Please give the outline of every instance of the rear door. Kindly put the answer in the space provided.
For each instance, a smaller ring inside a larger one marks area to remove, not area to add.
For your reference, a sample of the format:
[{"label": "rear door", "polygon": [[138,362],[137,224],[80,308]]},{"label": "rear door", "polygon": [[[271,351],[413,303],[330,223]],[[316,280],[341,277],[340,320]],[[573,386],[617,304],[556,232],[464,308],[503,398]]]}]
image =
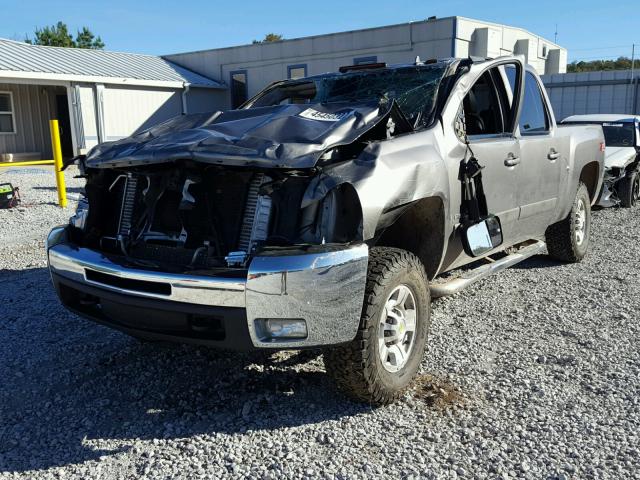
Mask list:
[{"label": "rear door", "polygon": [[[520,166],[521,182],[518,192],[518,202],[520,206],[519,229],[525,235],[534,238],[543,235],[547,227],[555,218],[559,197],[559,190],[562,174],[562,169],[566,167],[567,161],[563,154],[566,148],[562,148],[561,139],[557,138],[553,118],[537,76],[527,70],[525,76],[524,95],[518,123],[517,134],[519,139],[521,162]],[[508,70],[510,84],[514,85],[514,72]]]}]

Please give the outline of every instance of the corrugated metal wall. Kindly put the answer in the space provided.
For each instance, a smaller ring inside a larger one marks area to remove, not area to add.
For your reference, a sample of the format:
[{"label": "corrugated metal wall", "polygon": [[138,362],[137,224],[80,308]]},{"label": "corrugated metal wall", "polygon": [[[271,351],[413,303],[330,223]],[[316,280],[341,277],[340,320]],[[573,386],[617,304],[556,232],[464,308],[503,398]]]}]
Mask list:
[{"label": "corrugated metal wall", "polygon": [[547,75],[543,75],[542,79],[548,92],[557,120],[561,120],[571,115],[601,113],[640,114],[640,79],[636,73],[635,86],[631,81],[631,71],[601,71],[599,72],[589,72]]},{"label": "corrugated metal wall", "polygon": [[182,113],[182,105],[181,90],[157,89],[150,89],[131,87],[126,88],[108,85],[104,88],[103,98],[105,141],[111,141],[126,137],[137,131],[154,125]]},{"label": "corrugated metal wall", "polygon": [[53,117],[55,110],[55,88],[35,85],[0,83],[0,91],[12,91],[15,116],[16,134],[0,134],[0,153],[14,153],[39,152],[42,159],[48,159],[52,157],[49,121]]}]

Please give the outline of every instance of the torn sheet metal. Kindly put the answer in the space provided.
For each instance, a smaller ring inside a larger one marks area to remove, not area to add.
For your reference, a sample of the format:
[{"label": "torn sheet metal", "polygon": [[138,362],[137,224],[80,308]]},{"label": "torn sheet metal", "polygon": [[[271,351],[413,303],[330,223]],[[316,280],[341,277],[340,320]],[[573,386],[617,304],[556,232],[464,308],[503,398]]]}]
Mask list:
[{"label": "torn sheet metal", "polygon": [[402,136],[389,142],[375,142],[366,147],[356,160],[343,162],[324,168],[322,173],[312,179],[302,201],[302,208],[323,199],[329,191],[341,184],[351,184],[357,192],[362,210],[363,224],[363,236],[365,240],[372,238],[376,231],[391,224],[403,210],[415,201],[427,197],[438,197],[442,199],[445,208],[449,208],[449,180],[444,159],[434,146],[436,141],[434,128],[411,135]]}]

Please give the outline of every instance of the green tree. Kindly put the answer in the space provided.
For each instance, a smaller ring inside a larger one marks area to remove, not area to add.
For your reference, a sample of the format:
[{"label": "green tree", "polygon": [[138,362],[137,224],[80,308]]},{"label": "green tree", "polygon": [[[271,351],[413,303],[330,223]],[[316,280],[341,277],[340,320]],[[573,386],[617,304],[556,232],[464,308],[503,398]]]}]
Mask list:
[{"label": "green tree", "polygon": [[75,43],[72,36],[68,31],[67,25],[62,22],[59,22],[55,25],[35,29],[35,39],[26,38],[25,42],[32,44],[50,46],[75,47]]},{"label": "green tree", "polygon": [[[625,56],[621,56],[614,60],[603,60],[581,61],[573,61],[567,65],[567,72],[571,73],[595,71],[616,70],[627,70],[631,69],[631,59]],[[636,66],[638,66],[640,62],[636,61]]]},{"label": "green tree", "polygon": [[284,38],[281,34],[269,33],[267,34],[266,34],[263,40],[253,40],[252,44],[266,43],[279,41],[284,39]]},{"label": "green tree", "polygon": [[76,40],[76,44],[77,48],[96,49],[104,49],[105,45],[100,36],[96,36],[86,27],[82,27],[83,29],[77,32]]},{"label": "green tree", "polygon": [[59,20],[56,25],[48,26],[41,28],[36,28],[33,39],[27,37],[25,40],[26,43],[37,45],[65,47],[89,49],[102,49],[106,46],[99,36],[96,37],[87,27],[82,27],[82,30],[77,31],[75,40],[69,32],[67,25]]}]

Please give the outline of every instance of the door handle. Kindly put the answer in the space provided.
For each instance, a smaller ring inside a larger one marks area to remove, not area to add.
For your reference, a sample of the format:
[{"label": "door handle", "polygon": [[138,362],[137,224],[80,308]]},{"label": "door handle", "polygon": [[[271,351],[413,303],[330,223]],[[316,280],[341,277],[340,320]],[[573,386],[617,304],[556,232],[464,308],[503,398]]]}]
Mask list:
[{"label": "door handle", "polygon": [[558,159],[560,155],[556,150],[552,148],[549,152],[547,156],[548,159],[552,161]]},{"label": "door handle", "polygon": [[513,153],[509,153],[507,158],[504,161],[504,165],[508,167],[512,167],[518,165],[521,161],[519,157],[516,157]]}]

